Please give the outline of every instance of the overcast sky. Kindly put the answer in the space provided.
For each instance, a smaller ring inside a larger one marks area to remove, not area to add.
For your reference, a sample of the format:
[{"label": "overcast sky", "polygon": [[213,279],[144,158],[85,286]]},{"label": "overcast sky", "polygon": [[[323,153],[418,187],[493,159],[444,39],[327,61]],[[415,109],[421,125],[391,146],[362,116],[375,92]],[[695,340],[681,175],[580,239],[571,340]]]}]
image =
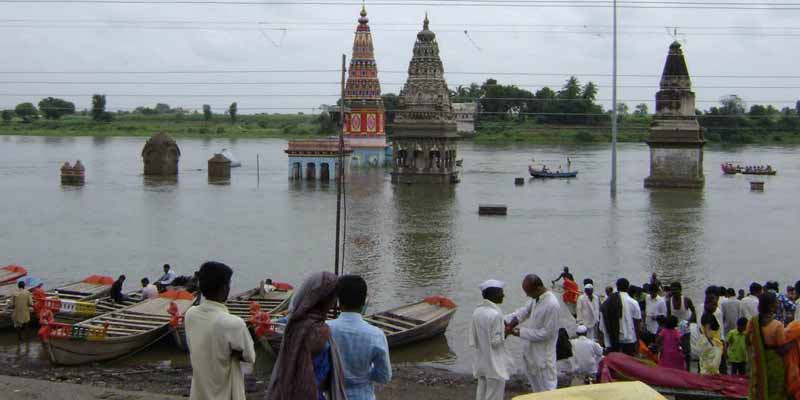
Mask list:
[{"label": "overcast sky", "polygon": [[[18,4],[0,2],[0,44],[3,56],[0,65],[0,107],[9,108],[22,101],[35,102],[49,95],[74,101],[79,108],[89,107],[91,93],[106,93],[110,111],[161,102],[196,110],[207,102],[218,112],[235,100],[243,112],[311,112],[321,104],[336,103],[341,54],[350,55],[359,7],[356,2],[347,5],[141,4]],[[467,7],[433,5],[384,5],[367,3],[383,93],[398,92],[405,78],[416,34],[427,9],[438,39],[448,84],[452,88],[493,77],[502,83],[513,83],[533,91],[545,85],[557,88],[573,73],[584,83],[590,79],[600,85],[598,97],[608,107],[611,96],[611,8]],[[673,40],[665,27],[677,25],[701,110],[707,108],[729,93],[740,94],[748,105],[760,103],[794,107],[800,85],[797,65],[800,24],[795,23],[800,10],[773,10],[621,9],[619,47],[620,99],[631,106],[646,101],[651,108],[668,47]],[[146,74],[119,73],[35,74],[42,71],[118,72],[209,71],[286,70],[290,73]],[[736,75],[740,78],[715,78],[702,75]],[[301,72],[310,70],[327,70],[331,72]],[[88,82],[81,85],[57,82]]]}]

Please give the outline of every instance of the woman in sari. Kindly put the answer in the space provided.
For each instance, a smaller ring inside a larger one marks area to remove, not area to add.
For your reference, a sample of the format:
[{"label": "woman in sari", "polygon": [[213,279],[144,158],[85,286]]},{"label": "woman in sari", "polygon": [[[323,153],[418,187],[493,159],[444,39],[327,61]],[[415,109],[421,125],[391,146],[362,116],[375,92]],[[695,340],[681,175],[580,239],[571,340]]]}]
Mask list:
[{"label": "woman in sari", "polygon": [[759,296],[758,315],[752,317],[748,324],[745,334],[751,360],[749,399],[754,400],[785,400],[787,396],[785,384],[785,370],[783,358],[781,354],[785,339],[783,324],[775,318],[778,307],[777,297],[772,293],[767,292]]},{"label": "woman in sari", "polygon": [[325,322],[328,313],[335,303],[337,276],[327,271],[311,274],[294,293],[290,312],[277,361],[274,366],[271,380],[267,392],[267,399],[272,400],[340,400],[345,399],[341,362],[329,328]]}]

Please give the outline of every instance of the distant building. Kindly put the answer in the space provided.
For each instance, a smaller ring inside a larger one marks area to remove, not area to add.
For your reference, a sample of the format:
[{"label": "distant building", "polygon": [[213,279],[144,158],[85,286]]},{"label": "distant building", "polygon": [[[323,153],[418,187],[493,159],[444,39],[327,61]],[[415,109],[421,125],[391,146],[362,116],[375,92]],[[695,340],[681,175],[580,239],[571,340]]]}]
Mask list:
[{"label": "distant building", "polygon": [[408,68],[408,78],[399,95],[396,117],[394,123],[392,155],[393,159],[392,183],[437,183],[446,184],[459,182],[458,170],[456,167],[458,134],[452,106],[436,39],[435,33],[429,29],[429,21],[426,13],[422,30],[418,34],[413,50],[413,55]]},{"label": "distant building", "polygon": [[374,55],[373,41],[370,30],[366,9],[362,6],[355,35],[349,71],[345,87],[344,100],[345,107],[344,126],[344,136],[353,150],[352,159],[352,166],[385,166],[386,137],[385,132],[385,109],[381,97],[381,91],[376,61]]},{"label": "distant building", "polygon": [[703,170],[703,147],[705,143],[702,132],[695,113],[695,95],[691,88],[691,81],[681,46],[678,42],[673,42],[670,46],[660,82],[660,89],[656,95],[656,110],[647,143],[650,148],[650,176],[645,179],[644,186],[650,188],[703,188],[705,181]]},{"label": "distant building", "polygon": [[[288,144],[288,149],[284,150],[288,154],[289,160],[289,178],[293,180],[316,180],[325,181],[336,180],[339,162],[339,139],[316,139],[314,140],[291,140]],[[353,151],[349,144],[345,143],[344,152],[344,168],[345,174],[349,166],[349,161]]]},{"label": "distant building", "polygon": [[477,103],[472,102],[470,103],[452,103],[453,111],[455,115],[456,124],[458,133],[464,135],[473,135],[475,132],[475,119],[477,112]]}]

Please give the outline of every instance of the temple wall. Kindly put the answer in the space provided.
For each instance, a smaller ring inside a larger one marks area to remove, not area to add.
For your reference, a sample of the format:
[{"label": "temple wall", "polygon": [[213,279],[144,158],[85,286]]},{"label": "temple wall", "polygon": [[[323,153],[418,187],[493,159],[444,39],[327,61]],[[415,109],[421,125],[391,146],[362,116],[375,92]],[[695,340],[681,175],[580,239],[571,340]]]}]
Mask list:
[{"label": "temple wall", "polygon": [[[331,181],[335,180],[337,176],[338,157],[324,156],[289,156],[288,167],[288,178],[294,180],[323,180],[323,176],[322,172],[325,168],[323,164],[327,165],[328,179]],[[345,172],[349,165],[349,155],[345,155]],[[313,165],[314,176],[309,176],[309,164]]]},{"label": "temple wall", "polygon": [[654,188],[662,187],[679,188],[702,188],[704,184],[703,165],[703,147],[664,147],[651,145],[650,152],[650,176],[645,179],[645,187]]}]

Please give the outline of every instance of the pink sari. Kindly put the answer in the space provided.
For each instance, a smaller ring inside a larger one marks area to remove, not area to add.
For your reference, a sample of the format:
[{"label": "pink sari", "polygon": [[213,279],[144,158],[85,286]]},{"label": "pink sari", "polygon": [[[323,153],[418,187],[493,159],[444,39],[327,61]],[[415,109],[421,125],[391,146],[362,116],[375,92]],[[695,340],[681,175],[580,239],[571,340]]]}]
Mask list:
[{"label": "pink sari", "polygon": [[684,355],[680,346],[680,342],[681,334],[675,329],[670,329],[664,328],[659,334],[662,340],[662,348],[659,357],[658,366],[662,367],[685,370]]}]

